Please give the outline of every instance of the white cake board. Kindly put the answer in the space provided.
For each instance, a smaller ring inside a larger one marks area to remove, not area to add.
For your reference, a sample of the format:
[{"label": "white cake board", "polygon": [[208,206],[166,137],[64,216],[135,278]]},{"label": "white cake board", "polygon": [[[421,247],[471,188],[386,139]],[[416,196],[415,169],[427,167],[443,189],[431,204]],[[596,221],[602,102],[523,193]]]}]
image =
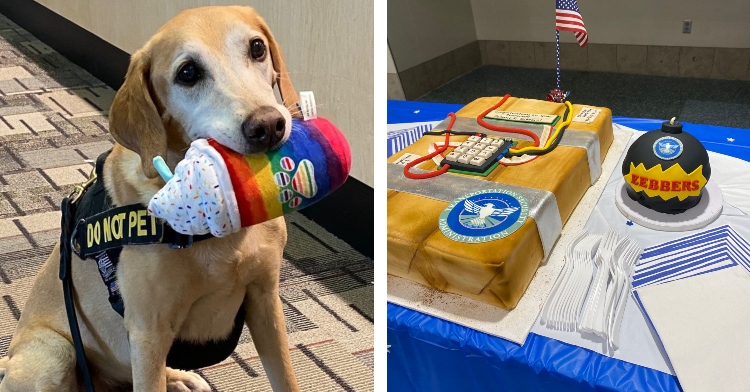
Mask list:
[{"label": "white cake board", "polygon": [[[396,276],[388,275],[387,289],[388,293],[387,300],[398,305],[459,324],[467,327],[523,345],[542,308],[564,264],[564,246],[555,246],[545,264],[540,265],[535,275],[515,309],[510,311],[472,299],[430,288]],[[588,189],[563,228],[558,244],[566,244],[584,227],[599,199],[611,175],[618,165],[633,132],[627,128],[614,126],[614,139],[602,165],[602,174],[595,184]]]},{"label": "white cake board", "polygon": [[616,204],[621,213],[634,222],[642,226],[655,230],[676,232],[700,229],[711,223],[719,217],[723,208],[723,200],[722,191],[716,183],[709,181],[703,189],[701,199],[696,206],[680,214],[670,214],[657,212],[642,205],[628,196],[626,182],[622,179],[615,190]]}]

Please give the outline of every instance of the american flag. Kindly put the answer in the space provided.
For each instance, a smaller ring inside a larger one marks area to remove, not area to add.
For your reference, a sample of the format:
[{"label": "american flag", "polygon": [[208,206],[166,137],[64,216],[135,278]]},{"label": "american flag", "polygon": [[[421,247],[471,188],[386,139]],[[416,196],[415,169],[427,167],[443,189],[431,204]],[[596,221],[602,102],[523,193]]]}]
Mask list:
[{"label": "american flag", "polygon": [[584,47],[588,41],[588,36],[577,4],[577,0],[556,0],[556,30],[569,31],[573,32],[580,47]]}]

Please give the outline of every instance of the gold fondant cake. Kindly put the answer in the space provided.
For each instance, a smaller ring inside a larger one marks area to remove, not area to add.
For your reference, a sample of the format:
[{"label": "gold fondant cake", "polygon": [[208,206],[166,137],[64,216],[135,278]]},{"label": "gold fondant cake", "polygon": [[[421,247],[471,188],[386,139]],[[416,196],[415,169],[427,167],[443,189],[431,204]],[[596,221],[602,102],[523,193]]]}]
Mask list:
[{"label": "gold fondant cake", "polygon": [[[388,273],[422,284],[508,309],[514,308],[529,284],[540,262],[548,255],[562,228],[588,187],[598,178],[601,164],[613,140],[611,110],[583,105],[572,105],[572,113],[568,113],[573,119],[554,149],[527,162],[515,165],[505,160],[480,175],[451,170],[429,179],[411,179],[404,175],[403,166],[394,163],[408,161],[408,157],[424,156],[445,144],[445,135],[425,135],[411,145],[390,157],[388,166]],[[467,132],[483,133],[473,138],[484,147],[512,139],[516,141],[515,150],[532,144],[532,139],[522,135],[492,131],[477,124],[477,118],[504,98],[487,97],[475,100],[457,112],[450,139],[451,146],[443,156],[462,147],[471,137]],[[566,105],[559,103],[509,97],[496,111],[513,113],[484,117],[484,123],[526,129],[536,133],[543,144],[554,131],[554,127],[540,124],[495,120],[489,117],[511,119],[546,118],[550,116],[531,116],[527,114],[559,115],[558,127],[566,113]],[[437,160],[428,160],[415,166],[414,172],[424,173],[438,170]],[[446,121],[432,131],[446,130]]]}]

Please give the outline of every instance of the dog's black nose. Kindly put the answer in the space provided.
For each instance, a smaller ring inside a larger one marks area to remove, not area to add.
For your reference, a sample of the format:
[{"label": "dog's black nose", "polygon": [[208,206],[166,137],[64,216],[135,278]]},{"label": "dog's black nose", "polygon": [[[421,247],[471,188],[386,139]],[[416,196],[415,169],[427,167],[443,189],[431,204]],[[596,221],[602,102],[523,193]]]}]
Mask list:
[{"label": "dog's black nose", "polygon": [[286,121],[280,112],[276,109],[270,106],[264,106],[255,110],[242,124],[242,133],[248,142],[251,150],[250,152],[259,152],[264,151],[278,143],[284,136]]}]

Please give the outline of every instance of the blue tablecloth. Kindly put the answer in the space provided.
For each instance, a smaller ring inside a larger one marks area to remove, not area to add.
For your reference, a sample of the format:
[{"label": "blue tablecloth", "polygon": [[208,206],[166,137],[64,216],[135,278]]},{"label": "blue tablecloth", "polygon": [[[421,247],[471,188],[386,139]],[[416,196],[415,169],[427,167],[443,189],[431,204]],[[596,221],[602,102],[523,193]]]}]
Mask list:
[{"label": "blue tablecloth", "polygon": [[[676,377],[651,369],[608,357],[595,352],[531,333],[523,346],[394,304],[389,303],[387,312],[388,344],[392,346],[388,358],[388,391],[556,391],[682,391]],[[750,161],[750,130],[685,123],[683,128],[700,140],[709,150]],[[458,111],[463,105],[400,101],[388,101],[388,124],[443,120],[450,111]],[[613,122],[642,131],[657,129],[664,120],[614,117]]]}]

